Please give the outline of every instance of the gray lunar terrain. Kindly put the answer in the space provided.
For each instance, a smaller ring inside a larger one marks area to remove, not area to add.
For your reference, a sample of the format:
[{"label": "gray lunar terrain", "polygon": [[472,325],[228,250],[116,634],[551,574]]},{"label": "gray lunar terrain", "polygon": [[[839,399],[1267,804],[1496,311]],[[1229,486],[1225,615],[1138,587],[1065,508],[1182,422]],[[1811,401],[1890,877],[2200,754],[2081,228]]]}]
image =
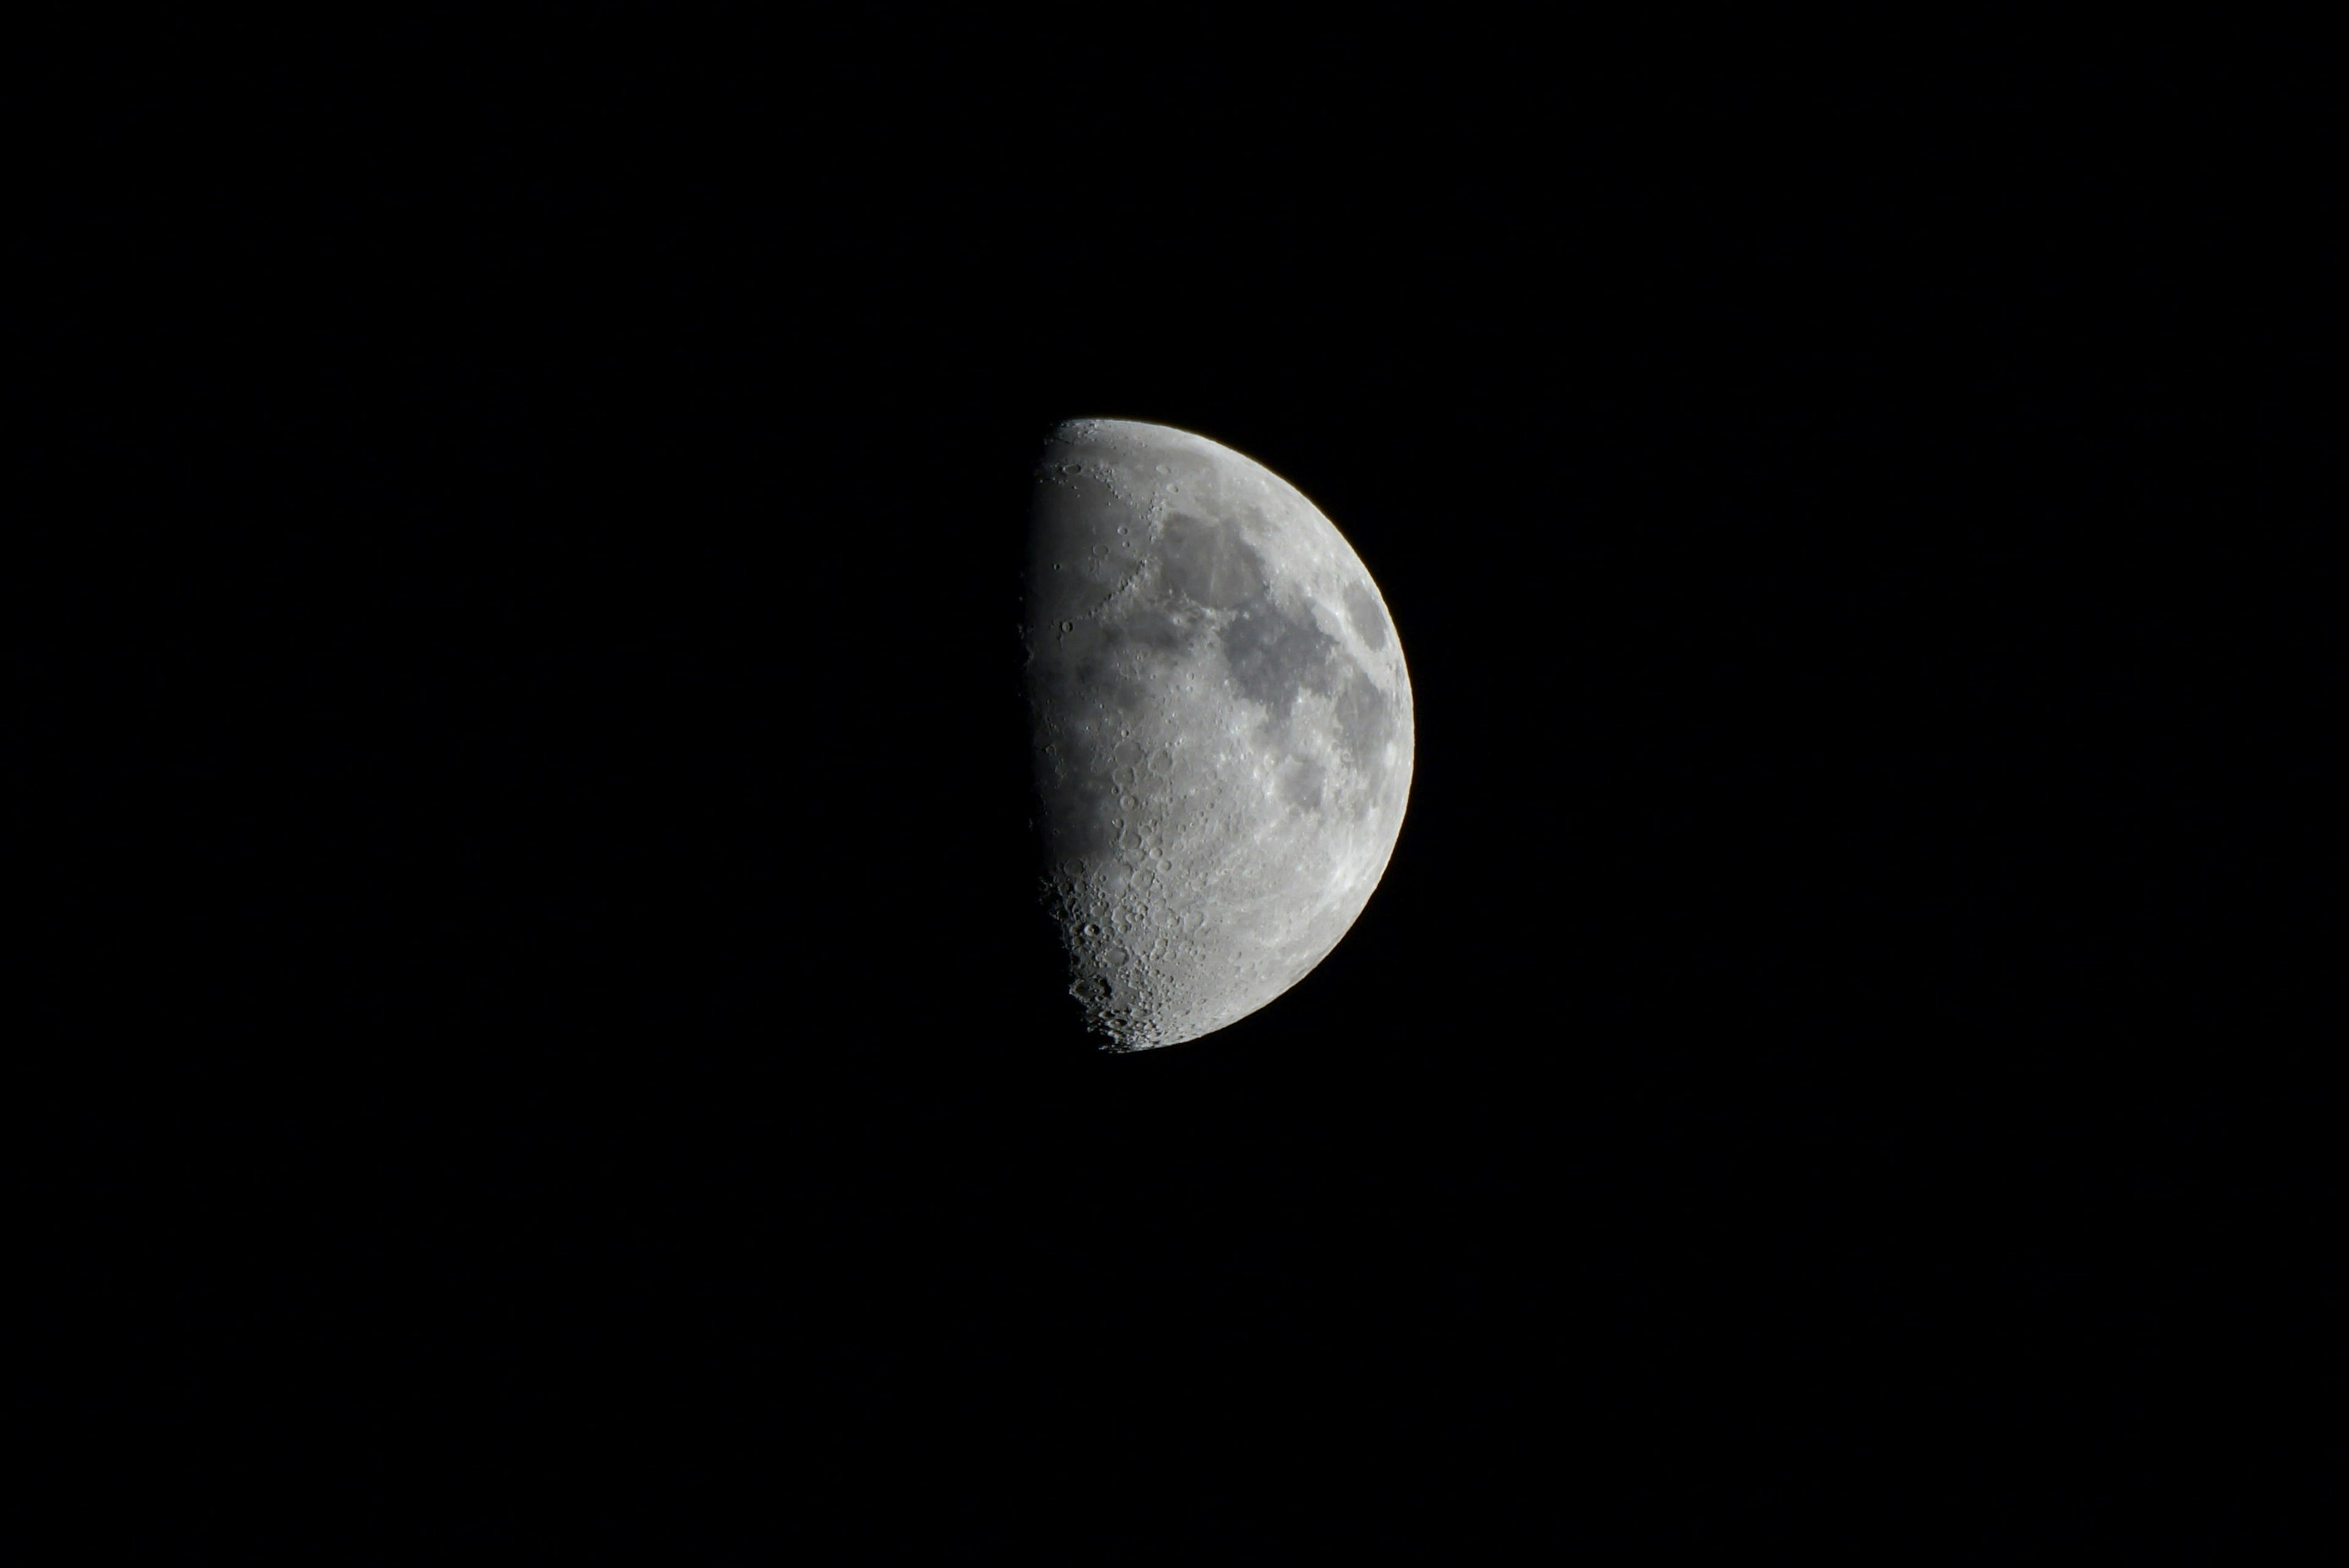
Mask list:
[{"label": "gray lunar terrain", "polygon": [[1088,1027],[1118,1051],[1194,1040],[1257,1010],[1297,983],[1331,951],[1362,911],[1390,859],[1404,813],[1413,762],[1413,698],[1398,636],[1375,583],[1338,530],[1297,490],[1253,460],[1196,435],[1147,423],[1084,419],[1057,428],[1036,469],[1023,635],[1049,906],[1062,934]]}]

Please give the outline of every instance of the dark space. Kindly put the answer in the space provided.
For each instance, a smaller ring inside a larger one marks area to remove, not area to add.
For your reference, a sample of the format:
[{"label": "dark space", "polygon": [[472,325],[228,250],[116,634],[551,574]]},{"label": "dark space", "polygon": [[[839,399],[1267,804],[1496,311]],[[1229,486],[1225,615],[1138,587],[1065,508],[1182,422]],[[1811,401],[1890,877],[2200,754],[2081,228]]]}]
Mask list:
[{"label": "dark space", "polygon": [[[17,1028],[44,1132],[28,1187],[55,1460],[96,1491],[84,1538],[167,1544],[169,1562],[527,1560],[552,1544],[660,1563],[1669,1560],[1863,1547],[1894,1560],[2009,1561],[2154,1539],[2271,1562],[2341,1451],[2319,1222],[2338,958],[2315,796],[2338,595],[2314,564],[2342,494],[2336,346],[2322,329],[2314,98],[2277,77],[2253,116],[2102,49],[1996,77],[1834,70],[1791,39],[1726,40],[1702,55],[1593,39],[1570,71],[1499,38],[1384,39],[1356,59],[1267,42],[1254,68],[1198,42],[988,70],[990,32],[693,40],[585,20],[563,35],[278,74],[259,52],[172,114],[60,108],[23,246],[53,279],[24,328],[46,388],[18,479],[34,543],[18,734],[38,801],[19,820],[39,967]],[[1081,414],[1171,423],[1249,453],[1312,497],[1370,565],[1404,641],[1419,715],[1411,812],[1381,892],[1321,968],[1263,1012],[1201,1042],[1121,1057],[1081,1038],[1029,867],[1016,610],[1028,461],[1055,421]]]}]

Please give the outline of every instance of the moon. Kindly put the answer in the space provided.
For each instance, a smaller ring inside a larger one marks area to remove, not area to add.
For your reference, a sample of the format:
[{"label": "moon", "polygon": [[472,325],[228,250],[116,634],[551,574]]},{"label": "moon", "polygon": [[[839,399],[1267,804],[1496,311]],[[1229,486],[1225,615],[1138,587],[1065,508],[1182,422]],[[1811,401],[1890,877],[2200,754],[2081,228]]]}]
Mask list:
[{"label": "moon", "polygon": [[1413,707],[1400,638],[1374,581],[1340,531],[1296,489],[1254,460],[1199,435],[1140,421],[1077,418],[1054,429],[1034,470],[1022,634],[1044,872],[1040,892],[1068,952],[1071,991],[1105,1049],[1128,1052],[1194,1040],[1254,1013],[1296,985],[1332,950],[1363,910],[1389,863],[1405,812],[1413,764]]}]

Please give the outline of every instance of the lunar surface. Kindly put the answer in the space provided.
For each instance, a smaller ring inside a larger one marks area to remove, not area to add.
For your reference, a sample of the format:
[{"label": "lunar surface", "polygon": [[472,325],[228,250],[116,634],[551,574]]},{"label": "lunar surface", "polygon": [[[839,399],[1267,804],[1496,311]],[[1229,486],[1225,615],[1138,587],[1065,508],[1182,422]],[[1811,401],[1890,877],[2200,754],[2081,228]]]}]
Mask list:
[{"label": "lunar surface", "polygon": [[1023,634],[1049,908],[1062,934],[1087,1027],[1113,1050],[1138,1050],[1195,1039],[1255,1012],[1294,985],[1330,953],[1364,909],[1390,859],[1404,813],[1414,758],[1412,695],[1397,634],[1374,582],[1339,531],[1297,490],[1250,459],[1194,434],[1146,423],[1087,419],[1062,424],[1048,441],[1035,474]]}]

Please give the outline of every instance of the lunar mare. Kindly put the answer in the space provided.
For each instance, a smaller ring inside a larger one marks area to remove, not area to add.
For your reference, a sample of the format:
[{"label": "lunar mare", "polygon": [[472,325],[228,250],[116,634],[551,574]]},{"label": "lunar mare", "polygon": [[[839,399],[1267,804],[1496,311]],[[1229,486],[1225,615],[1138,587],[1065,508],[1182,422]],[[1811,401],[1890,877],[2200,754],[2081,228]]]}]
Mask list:
[{"label": "lunar mare", "polygon": [[1364,908],[1391,858],[1407,803],[1413,758],[1413,697],[1398,636],[1373,580],[1338,530],[1296,489],[1255,461],[1195,434],[1138,422],[1084,418],[1061,425],[1048,441],[1034,475],[1023,635],[1048,906],[1061,930],[1087,1027],[1118,1051],[1194,1040],[1259,1009],[1296,984],[1332,950]]}]

